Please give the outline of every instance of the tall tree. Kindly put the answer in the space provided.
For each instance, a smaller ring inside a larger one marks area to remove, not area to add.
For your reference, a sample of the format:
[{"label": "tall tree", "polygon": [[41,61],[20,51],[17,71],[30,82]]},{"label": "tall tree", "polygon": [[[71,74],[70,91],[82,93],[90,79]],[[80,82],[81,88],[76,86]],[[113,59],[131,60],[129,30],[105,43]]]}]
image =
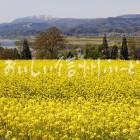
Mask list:
[{"label": "tall tree", "polygon": [[101,57],[105,59],[111,58],[110,57],[110,55],[108,43],[106,35],[104,35],[103,39],[103,43],[102,44],[99,48],[99,52],[101,52],[102,56]]},{"label": "tall tree", "polygon": [[62,33],[59,29],[55,27],[50,27],[52,28],[49,28],[47,32],[42,33],[36,37],[35,44],[36,47],[34,49],[41,52],[43,51],[44,53],[44,58],[52,59],[56,59],[58,54],[58,50],[62,48],[63,48],[64,40],[63,34]]},{"label": "tall tree", "polygon": [[127,38],[124,36],[122,40],[121,54],[121,58],[127,60],[129,59],[128,49]]},{"label": "tall tree", "polygon": [[23,47],[21,53],[21,58],[24,59],[32,59],[32,55],[30,50],[28,40],[26,39],[24,39],[23,43]]}]

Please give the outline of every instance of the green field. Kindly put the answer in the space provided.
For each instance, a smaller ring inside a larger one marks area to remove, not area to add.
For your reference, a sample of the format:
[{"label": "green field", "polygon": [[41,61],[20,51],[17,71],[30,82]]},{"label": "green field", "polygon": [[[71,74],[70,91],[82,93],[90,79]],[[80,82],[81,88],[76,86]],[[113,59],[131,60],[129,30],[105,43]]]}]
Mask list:
[{"label": "green field", "polygon": [[[74,36],[70,37],[71,36],[67,37],[66,38],[68,44],[77,45],[83,45],[83,46],[87,44],[96,45],[101,45],[102,43],[103,37],[93,37],[95,36],[91,37],[93,36],[89,37],[85,37],[87,36],[81,37],[80,36],[78,37]],[[108,42],[110,46],[113,46],[115,44],[121,46],[122,41],[122,37],[108,37],[107,40],[108,38]],[[129,42],[130,42],[129,40],[134,39],[137,47],[140,48],[140,37],[128,37],[128,43]]]}]

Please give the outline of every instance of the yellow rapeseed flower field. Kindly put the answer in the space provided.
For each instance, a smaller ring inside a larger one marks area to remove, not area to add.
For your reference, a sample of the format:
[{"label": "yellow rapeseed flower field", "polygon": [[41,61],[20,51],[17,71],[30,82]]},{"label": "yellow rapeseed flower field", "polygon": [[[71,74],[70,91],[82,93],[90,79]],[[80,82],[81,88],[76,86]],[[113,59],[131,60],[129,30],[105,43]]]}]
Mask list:
[{"label": "yellow rapeseed flower field", "polygon": [[119,60],[113,61],[101,60],[76,60],[72,61],[66,60],[36,60],[32,61],[0,61],[0,139],[11,140],[95,140],[136,140],[140,139],[140,65],[139,61],[123,61]]}]

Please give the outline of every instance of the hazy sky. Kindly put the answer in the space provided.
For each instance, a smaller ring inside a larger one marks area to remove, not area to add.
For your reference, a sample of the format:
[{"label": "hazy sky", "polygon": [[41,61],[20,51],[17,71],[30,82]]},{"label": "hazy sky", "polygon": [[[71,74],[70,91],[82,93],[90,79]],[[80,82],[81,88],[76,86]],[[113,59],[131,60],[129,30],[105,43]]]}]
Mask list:
[{"label": "hazy sky", "polygon": [[125,14],[136,14],[140,13],[140,0],[0,0],[0,22],[7,22],[12,20],[18,17],[30,16],[35,15],[49,15],[55,17],[63,17],[82,18],[91,18],[104,17],[115,16]]}]

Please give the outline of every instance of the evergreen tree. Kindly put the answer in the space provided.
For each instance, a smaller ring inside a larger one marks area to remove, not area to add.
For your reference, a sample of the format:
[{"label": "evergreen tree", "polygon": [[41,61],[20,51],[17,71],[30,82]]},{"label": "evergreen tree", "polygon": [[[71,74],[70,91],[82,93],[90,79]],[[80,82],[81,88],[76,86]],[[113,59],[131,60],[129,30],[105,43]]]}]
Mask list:
[{"label": "evergreen tree", "polygon": [[110,56],[109,51],[108,42],[106,36],[104,36],[103,39],[103,53],[105,58],[108,59]]},{"label": "evergreen tree", "polygon": [[23,46],[21,54],[21,58],[24,59],[32,59],[31,50],[30,52],[29,44],[26,38],[23,42]]},{"label": "evergreen tree", "polygon": [[101,46],[99,48],[99,52],[103,55],[101,57],[104,59],[106,59],[110,58],[110,54],[109,50],[108,43],[106,36],[106,34],[103,38],[103,42]]},{"label": "evergreen tree", "polygon": [[111,59],[117,59],[118,55],[118,48],[115,44],[112,48],[111,53]]},{"label": "evergreen tree", "polygon": [[122,40],[121,54],[121,58],[126,60],[130,59],[128,58],[129,56],[128,51],[127,38],[124,36]]}]

